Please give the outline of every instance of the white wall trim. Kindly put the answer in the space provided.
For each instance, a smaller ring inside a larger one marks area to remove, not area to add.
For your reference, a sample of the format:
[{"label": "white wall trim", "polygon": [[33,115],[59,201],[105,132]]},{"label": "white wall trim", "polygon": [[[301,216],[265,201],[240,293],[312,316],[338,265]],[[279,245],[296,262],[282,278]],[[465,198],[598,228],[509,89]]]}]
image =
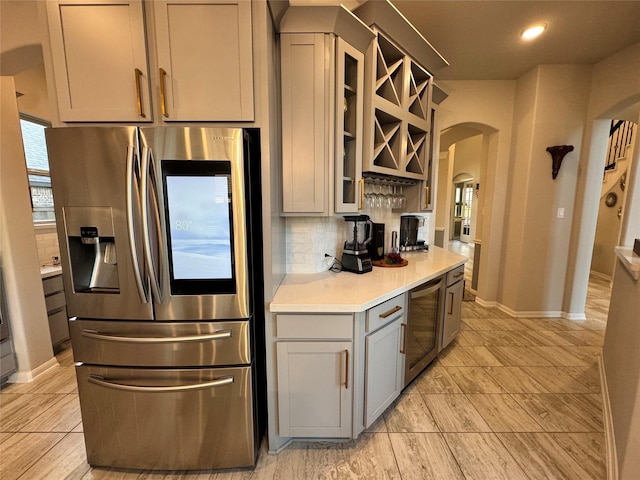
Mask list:
[{"label": "white wall trim", "polygon": [[49,370],[59,365],[58,360],[54,357],[50,359],[50,360],[30,371],[19,371],[11,375],[8,380],[8,383],[27,383],[31,382],[44,373]]},{"label": "white wall trim", "polygon": [[563,318],[571,320],[586,320],[586,317],[584,313],[567,313],[559,311],[516,311],[496,301],[487,301],[477,296],[476,297],[475,302],[481,306],[487,308],[496,308],[514,318]]},{"label": "white wall trim", "polygon": [[487,308],[499,308],[499,306],[498,302],[494,301],[487,301],[477,296],[476,297],[475,302],[477,303],[481,306]]},{"label": "white wall trim", "polygon": [[610,282],[612,282],[612,276],[592,270],[590,270],[590,276],[593,276],[600,279]]},{"label": "white wall trim", "polygon": [[583,321],[587,319],[585,313],[572,313],[562,312],[562,318],[564,318],[570,320],[576,320]]},{"label": "white wall trim", "polygon": [[603,413],[606,453],[607,480],[618,480],[619,476],[618,467],[617,456],[611,408],[605,369],[601,353],[597,358],[598,362],[602,392],[603,406]]}]

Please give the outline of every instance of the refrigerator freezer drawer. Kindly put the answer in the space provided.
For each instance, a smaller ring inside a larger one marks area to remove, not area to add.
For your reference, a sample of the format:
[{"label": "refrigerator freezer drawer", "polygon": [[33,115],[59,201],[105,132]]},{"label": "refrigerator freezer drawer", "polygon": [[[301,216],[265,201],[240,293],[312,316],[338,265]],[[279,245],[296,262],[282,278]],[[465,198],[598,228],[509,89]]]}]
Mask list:
[{"label": "refrigerator freezer drawer", "polygon": [[254,430],[254,408],[252,401],[252,366],[228,368],[202,369],[154,369],[110,368],[82,365],[76,367],[88,463],[95,466],[161,470],[184,470],[255,466],[257,446]]},{"label": "refrigerator freezer drawer", "polygon": [[237,321],[189,323],[183,322],[164,323],[80,320],[72,319],[69,323],[75,361],[92,364],[118,366],[155,367],[186,367],[240,365],[251,363],[250,327],[249,320]]}]

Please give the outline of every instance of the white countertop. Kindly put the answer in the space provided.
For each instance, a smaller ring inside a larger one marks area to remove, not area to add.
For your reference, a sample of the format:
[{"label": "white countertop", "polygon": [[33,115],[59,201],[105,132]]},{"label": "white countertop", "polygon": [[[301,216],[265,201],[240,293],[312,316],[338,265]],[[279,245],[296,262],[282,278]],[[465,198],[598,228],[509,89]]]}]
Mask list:
[{"label": "white countertop", "polygon": [[62,269],[60,265],[46,265],[40,267],[42,279],[45,279],[54,276],[62,274]]},{"label": "white countertop", "polygon": [[309,313],[332,313],[361,312],[423,283],[435,278],[456,267],[465,263],[468,259],[464,256],[430,245],[428,253],[401,253],[409,262],[406,267],[390,268],[374,267],[372,272],[361,274],[346,272],[334,273],[329,271],[315,274],[288,274],[278,289],[270,305],[270,311],[278,313],[292,312]]},{"label": "white countertop", "polygon": [[631,276],[637,281],[640,276],[640,257],[634,253],[632,247],[614,247],[615,251],[622,264],[623,264]]}]

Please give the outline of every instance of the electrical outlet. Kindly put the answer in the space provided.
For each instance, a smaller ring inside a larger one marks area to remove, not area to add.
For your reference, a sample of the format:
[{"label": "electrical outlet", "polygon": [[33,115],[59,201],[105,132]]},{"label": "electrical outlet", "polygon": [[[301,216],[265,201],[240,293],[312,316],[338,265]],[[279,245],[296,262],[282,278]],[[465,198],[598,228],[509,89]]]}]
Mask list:
[{"label": "electrical outlet", "polygon": [[330,267],[333,265],[334,261],[334,257],[330,255],[325,253],[325,261],[328,267]]}]

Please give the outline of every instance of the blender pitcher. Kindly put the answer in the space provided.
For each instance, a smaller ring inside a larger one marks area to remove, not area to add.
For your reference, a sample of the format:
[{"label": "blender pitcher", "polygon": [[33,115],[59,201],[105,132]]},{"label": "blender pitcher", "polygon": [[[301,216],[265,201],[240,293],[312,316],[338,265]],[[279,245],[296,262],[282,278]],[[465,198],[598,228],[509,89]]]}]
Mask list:
[{"label": "blender pitcher", "polygon": [[371,259],[368,252],[368,245],[371,241],[373,228],[373,225],[368,215],[353,215],[343,217],[347,223],[347,238],[351,238],[345,241],[342,258],[342,266],[343,270],[358,273],[365,273],[372,270]]}]

